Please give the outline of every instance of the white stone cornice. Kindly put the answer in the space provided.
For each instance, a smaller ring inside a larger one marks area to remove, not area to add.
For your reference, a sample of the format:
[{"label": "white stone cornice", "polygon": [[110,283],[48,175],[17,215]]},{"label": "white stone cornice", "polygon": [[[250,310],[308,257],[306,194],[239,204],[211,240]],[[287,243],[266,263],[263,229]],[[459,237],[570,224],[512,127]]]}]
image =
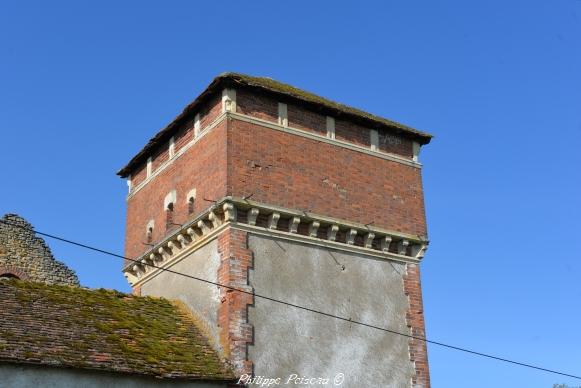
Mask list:
[{"label": "white stone cornice", "polygon": [[257,208],[250,208],[247,213],[247,220],[248,224],[253,225],[255,225],[259,213],[259,209]]},{"label": "white stone cornice", "polygon": [[169,241],[167,244],[168,248],[172,251],[172,253],[177,250],[178,250],[182,249],[173,241]]},{"label": "white stone cornice", "polygon": [[224,220],[227,222],[232,222],[237,220],[237,214],[236,207],[231,203],[228,202],[223,205],[224,216]]},{"label": "white stone cornice", "polygon": [[327,234],[327,239],[331,241],[335,241],[337,233],[339,230],[339,226],[337,225],[331,225],[328,227]]},{"label": "white stone cornice", "polygon": [[412,246],[412,256],[419,260],[423,259],[424,256],[428,246],[427,242],[426,244],[416,244]]},{"label": "white stone cornice", "polygon": [[231,227],[249,232],[251,233],[293,241],[320,247],[324,247],[339,251],[351,252],[369,257],[395,261],[405,263],[412,263],[416,264],[420,261],[413,257],[399,255],[395,253],[385,253],[379,250],[369,249],[362,247],[324,239],[314,238],[304,235],[290,233],[285,231],[268,229],[241,223],[231,223]]},{"label": "white stone cornice", "polygon": [[317,221],[313,221],[309,223],[308,235],[311,237],[317,237],[318,229],[320,227],[320,223]]},{"label": "white stone cornice", "polygon": [[387,236],[383,236],[380,241],[381,246],[381,250],[384,252],[389,252],[390,245],[392,240],[392,237],[389,235],[385,235]]},{"label": "white stone cornice", "polygon": [[396,237],[394,240],[406,239],[412,242],[426,243],[427,237],[382,228],[340,219],[319,214],[300,210],[286,208],[274,205],[269,205],[254,201],[237,197],[227,196],[217,203],[228,202],[234,202],[239,209],[256,208],[260,210],[260,213],[269,214],[273,212],[277,212],[282,216],[300,216],[303,222],[309,222],[315,220],[320,222],[320,224],[336,224],[340,225],[342,229],[353,228],[364,233],[372,231],[378,236],[388,235]]},{"label": "white stone cornice", "polygon": [[357,230],[352,228],[346,232],[346,243],[350,245],[352,245],[354,244],[357,233]]},{"label": "white stone cornice", "polygon": [[289,232],[292,233],[297,233],[298,229],[298,226],[301,220],[301,218],[297,216],[294,216],[290,219],[289,224]]},{"label": "white stone cornice", "polygon": [[210,229],[207,224],[204,220],[199,220],[197,224],[197,226],[200,230],[201,232],[201,236],[206,235],[209,233]]},{"label": "white stone cornice", "polygon": [[220,226],[221,225],[221,221],[216,215],[213,211],[210,211],[208,215],[209,220],[212,222],[214,228],[216,228]]},{"label": "white stone cornice", "polygon": [[188,243],[187,238],[180,234],[180,235],[177,236],[177,240],[180,244],[182,248],[183,249]]},{"label": "white stone cornice", "polygon": [[268,218],[268,228],[271,229],[277,229],[278,222],[280,218],[280,214],[276,212],[274,212],[270,214]]},{"label": "white stone cornice", "polygon": [[409,241],[405,239],[398,241],[398,254],[403,255],[405,255],[407,250],[407,248],[409,245]]},{"label": "white stone cornice", "polygon": [[[405,262],[417,263],[422,259],[428,243],[426,238],[369,226],[317,215],[313,213],[281,208],[241,198],[225,197],[200,215],[187,223],[133,262],[128,264],[123,270],[128,281],[134,286],[147,280],[161,270],[152,266],[167,268],[213,239],[227,227],[232,227],[260,234],[334,249],[360,253],[369,256]],[[318,232],[322,224],[327,232],[324,238],[320,238]],[[247,217],[240,220],[235,216],[239,211],[246,212]],[[284,228],[278,228],[279,220],[285,220]],[[364,238],[359,240],[355,237],[359,234]],[[258,219],[258,213],[266,216]],[[395,251],[389,248],[395,243]],[[309,228],[300,228],[301,223]]]},{"label": "white stone cornice", "polygon": [[364,247],[367,248],[372,248],[372,244],[375,237],[375,233],[371,232],[365,234],[364,241]]},{"label": "white stone cornice", "polygon": [[[125,276],[131,285],[134,286],[150,278],[160,271],[160,267],[166,268],[180,258],[192,251],[204,245],[216,236],[229,223],[220,218],[220,214],[216,213],[216,206],[206,210],[202,215],[191,221],[156,245],[152,249],[130,263],[123,270]],[[210,214],[214,214],[215,219],[220,221],[213,224],[210,220]]]},{"label": "white stone cornice", "polygon": [[223,90],[222,95],[222,112],[236,112],[237,107],[236,100],[236,90],[231,88],[227,88]]},{"label": "white stone cornice", "polygon": [[189,235],[192,240],[193,241],[194,241],[198,238],[198,234],[196,233],[195,229],[190,227],[186,231],[187,235]]}]

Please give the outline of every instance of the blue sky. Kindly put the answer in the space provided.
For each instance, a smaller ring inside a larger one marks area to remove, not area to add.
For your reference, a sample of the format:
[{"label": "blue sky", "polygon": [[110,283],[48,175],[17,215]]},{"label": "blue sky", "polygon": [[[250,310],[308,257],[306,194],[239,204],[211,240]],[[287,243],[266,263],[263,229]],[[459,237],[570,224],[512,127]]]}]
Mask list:
[{"label": "blue sky", "polygon": [[[421,268],[428,336],[432,339],[580,375],[581,363],[579,322],[581,318],[580,207],[581,73],[581,0],[493,1],[287,2],[130,2],[0,2],[0,162],[3,167],[0,188],[0,213],[19,212],[39,229],[117,252],[123,252],[125,184],[114,173],[221,71],[236,71],[271,77],[435,134],[433,142],[421,151],[431,245]],[[581,382],[432,346],[428,347],[433,387],[551,387],[555,382],[581,387]],[[77,271],[84,286],[128,289],[117,259],[49,241],[55,255]]]}]

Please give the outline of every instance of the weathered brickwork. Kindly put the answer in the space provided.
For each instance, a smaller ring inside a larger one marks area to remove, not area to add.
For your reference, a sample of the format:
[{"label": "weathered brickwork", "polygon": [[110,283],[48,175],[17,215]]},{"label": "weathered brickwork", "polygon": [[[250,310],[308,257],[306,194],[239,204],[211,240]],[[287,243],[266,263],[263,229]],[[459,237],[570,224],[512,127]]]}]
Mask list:
[{"label": "weathered brickwork", "polygon": [[[349,122],[344,120],[336,120],[336,127],[335,131],[336,135],[336,139],[348,142],[354,144],[369,148],[371,146],[370,139],[370,131],[369,129]],[[405,155],[409,157],[411,155]]]},{"label": "weathered brickwork", "polygon": [[80,285],[75,273],[62,263],[54,259],[50,250],[43,240],[35,235],[32,225],[18,215],[8,214],[1,219],[7,223],[0,222],[0,276],[15,276],[21,279],[51,284],[74,285]]},{"label": "weathered brickwork", "polygon": [[391,161],[380,159],[374,156],[274,130],[254,124],[233,120],[230,124],[228,134],[228,194],[242,196],[253,194],[252,199],[264,203],[308,211],[365,224],[373,222],[375,226],[411,234],[426,235],[422,185],[420,169]]},{"label": "weathered brickwork", "polygon": [[[409,300],[409,308],[406,317],[407,323],[412,335],[419,338],[425,338],[425,327],[420,275],[420,267],[416,264],[406,264],[406,273],[404,276],[404,291]],[[410,339],[409,344],[411,362],[414,362],[416,374],[412,379],[412,386],[415,388],[430,388],[430,382],[426,341],[414,339]]]},{"label": "weathered brickwork", "polygon": [[[226,122],[224,121],[204,136],[186,152],[177,158],[164,170],[149,183],[136,192],[128,199],[126,227],[125,253],[130,259],[138,256],[151,248],[147,242],[147,226],[150,220],[154,220],[154,225],[151,244],[158,242],[164,238],[167,233],[180,225],[173,225],[171,229],[166,229],[166,210],[164,206],[164,199],[172,190],[176,190],[176,202],[174,206],[173,223],[178,224],[183,224],[212,205],[211,200],[219,199],[226,195]],[[192,189],[196,189],[196,199],[194,203],[194,211],[190,214],[186,196]]]},{"label": "weathered brickwork", "polygon": [[237,113],[239,113],[254,117],[267,121],[275,123],[278,122],[278,102],[272,98],[243,89],[237,91]]},{"label": "weathered brickwork", "polygon": [[287,108],[289,126],[306,131],[326,136],[327,132],[327,121],[326,116],[308,110],[290,103]]},{"label": "weathered brickwork", "polygon": [[[173,219],[174,224],[183,224],[210,206],[212,202],[226,195],[242,197],[252,194],[255,201],[312,212],[365,224],[373,222],[375,226],[411,234],[426,235],[422,186],[420,169],[329,144],[277,131],[255,124],[232,120],[220,124],[173,162],[150,182],[128,199],[126,253],[130,257],[136,257],[148,250],[147,227],[150,220],[155,220],[151,244],[161,241],[173,228],[167,229],[164,197],[174,189],[177,195]],[[186,194],[195,188],[197,193],[193,214],[189,210]]]},{"label": "weathered brickwork", "polygon": [[[420,164],[414,163],[419,145],[428,143],[430,136],[400,125],[356,115],[347,109],[333,117],[329,105],[318,108],[311,103],[301,104],[290,94],[287,99],[269,91],[263,93],[255,87],[246,87],[229,83],[203,93],[200,103],[180,116],[175,128],[162,136],[120,172],[121,177],[131,174],[133,190],[128,197],[126,243],[126,256],[137,258],[167,237],[173,231],[199,215],[225,196],[250,199],[256,203],[307,212],[425,238],[427,234]],[[218,313],[218,324],[221,329],[220,342],[237,374],[252,373],[253,366],[248,357],[248,344],[253,343],[253,328],[248,319],[248,306],[254,303],[253,296],[222,288],[220,292],[221,302]],[[227,227],[216,237],[221,262],[218,271],[218,282],[250,292],[248,273],[253,267],[253,252],[248,249],[247,232]],[[425,337],[419,268],[418,264],[407,264],[403,282],[409,305],[405,320],[413,336]],[[411,385],[422,388],[430,387],[426,343],[412,338],[409,343],[409,355],[415,369]],[[176,154],[194,139],[196,116],[200,118],[198,130],[208,131],[183,153],[169,160],[169,136],[173,136]],[[234,98],[231,92],[221,95],[224,88],[235,89],[235,101],[224,106],[236,108],[210,130],[206,129],[223,113],[222,98]],[[176,197],[169,225],[164,200],[175,190]],[[274,229],[288,231],[290,227],[290,217],[281,217]],[[147,181],[145,159],[152,156],[153,177]],[[256,221],[256,227],[267,227],[269,215],[260,213]],[[327,239],[329,225],[321,225],[317,231],[318,238]],[[389,252],[399,253],[399,239],[387,243]],[[296,234],[308,235],[308,223],[298,223]],[[349,244],[359,247],[364,246],[364,236],[360,233]],[[335,237],[338,242],[347,242],[346,230],[340,230]],[[196,190],[195,204],[190,205],[186,194]],[[149,242],[146,227],[153,222],[154,227]],[[239,211],[238,220],[244,222],[248,214]],[[205,238],[207,231],[194,231],[199,238]],[[373,247],[380,248],[380,237],[371,242]],[[284,119],[279,117],[279,102],[282,112],[286,112]],[[408,245],[405,255],[411,256],[412,246]],[[281,122],[290,128],[273,127]],[[138,283],[133,292],[140,292]]]},{"label": "weathered brickwork", "polygon": [[[252,373],[252,362],[248,360],[247,347],[253,340],[253,331],[252,326],[248,321],[248,306],[253,304],[255,298],[251,295],[224,288],[220,289],[221,304],[218,314],[218,322],[221,329],[221,344],[235,370],[238,375]],[[253,289],[248,282],[249,271],[252,267],[253,256],[247,245],[247,232],[229,228],[218,237],[218,246],[221,262],[218,272],[218,283],[251,293]]]},{"label": "weathered brickwork", "polygon": [[[194,139],[195,113],[184,121],[176,131],[174,136],[175,152],[178,152],[191,141]],[[200,118],[200,128],[204,128],[211,124],[221,113],[221,101],[219,96],[215,96],[197,112]],[[152,159],[152,172],[154,172],[162,165],[169,160],[169,140],[159,147],[150,155]],[[132,173],[131,180],[133,187],[137,186],[147,178],[147,164],[143,163]]]},{"label": "weathered brickwork", "polygon": [[[128,200],[126,255],[136,257],[148,250],[149,246],[163,239],[173,228],[166,228],[166,212],[163,206],[165,196],[174,189],[178,197],[173,212],[173,223],[182,224],[212,204],[204,199],[215,200],[225,195],[243,196],[253,194],[253,198],[266,203],[305,210],[366,224],[372,222],[377,226],[406,233],[421,235],[426,234],[420,169],[314,140],[283,133],[255,124],[232,120],[218,126],[182,155],[171,161],[169,167],[156,176]],[[274,123],[278,123],[278,102],[273,98],[242,88],[236,91],[237,112]],[[326,134],[326,116],[292,104],[288,104],[288,120],[290,126],[321,135]],[[335,119],[336,139],[370,148],[370,129],[342,119]],[[412,142],[409,138],[379,130],[379,150],[412,159]],[[200,118],[200,131],[211,124],[222,112],[221,95],[214,95],[197,113]],[[175,153],[179,151],[194,138],[195,111],[183,122],[174,135]],[[152,156],[152,173],[156,172],[169,158],[169,141],[160,145]],[[141,163],[130,177],[134,188],[146,179],[146,163]],[[194,211],[189,211],[185,195],[195,187],[197,194]],[[155,221],[151,241],[147,241],[147,225],[151,220]],[[221,132],[228,126],[227,133]]]},{"label": "weathered brickwork", "polygon": [[[237,92],[237,112],[274,123],[278,123],[278,101],[273,98],[261,95],[242,89]],[[287,104],[288,126],[321,135],[327,135],[327,123],[326,116],[308,109],[292,104]],[[370,128],[362,126],[340,118],[335,118],[335,139],[368,148],[371,146]],[[379,150],[384,152],[398,155],[411,159],[413,155],[412,140],[399,134],[392,133],[383,129],[378,129]]]},{"label": "weathered brickwork", "polygon": [[222,112],[221,96],[216,95],[207,102],[199,113],[200,115],[200,126],[202,129],[206,127],[212,123]]}]

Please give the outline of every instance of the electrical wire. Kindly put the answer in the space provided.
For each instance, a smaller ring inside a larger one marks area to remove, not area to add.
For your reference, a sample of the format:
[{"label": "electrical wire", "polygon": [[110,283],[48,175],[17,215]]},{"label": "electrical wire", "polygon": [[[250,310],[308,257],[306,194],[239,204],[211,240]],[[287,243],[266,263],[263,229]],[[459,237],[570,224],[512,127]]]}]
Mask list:
[{"label": "electrical wire", "polygon": [[457,346],[451,345],[421,337],[416,336],[404,333],[344,317],[284,301],[267,296],[258,294],[208,280],[151,264],[142,262],[111,252],[47,233],[42,232],[20,225],[9,222],[1,219],[0,223],[32,231],[39,235],[47,237],[63,242],[107,255],[137,263],[202,282],[235,291],[255,297],[313,313],[370,328],[420,341],[446,348],[511,364],[559,375],[581,380],[581,376],[570,374],[509,359],[480,352]]}]

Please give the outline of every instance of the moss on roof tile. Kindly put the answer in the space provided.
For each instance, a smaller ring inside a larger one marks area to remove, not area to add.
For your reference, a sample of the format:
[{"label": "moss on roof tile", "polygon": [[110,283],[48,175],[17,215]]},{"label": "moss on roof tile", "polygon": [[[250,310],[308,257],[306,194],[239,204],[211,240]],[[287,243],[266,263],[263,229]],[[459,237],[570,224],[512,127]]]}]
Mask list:
[{"label": "moss on roof tile", "polygon": [[288,96],[297,100],[333,110],[338,114],[342,114],[369,120],[371,122],[375,122],[419,136],[429,141],[432,135],[394,121],[375,115],[353,107],[336,102],[290,85],[267,77],[257,77],[236,73],[224,73],[219,76],[227,79],[231,79],[244,85],[251,86],[255,86],[279,94]]},{"label": "moss on roof tile", "polygon": [[231,381],[234,377],[226,363],[222,361],[186,311],[166,299],[134,296],[115,291],[102,289],[92,290],[68,286],[60,286],[14,280],[0,281],[0,294],[2,298],[2,308],[0,312],[0,361],[43,364],[54,366],[71,367],[165,377],[215,381]]}]

